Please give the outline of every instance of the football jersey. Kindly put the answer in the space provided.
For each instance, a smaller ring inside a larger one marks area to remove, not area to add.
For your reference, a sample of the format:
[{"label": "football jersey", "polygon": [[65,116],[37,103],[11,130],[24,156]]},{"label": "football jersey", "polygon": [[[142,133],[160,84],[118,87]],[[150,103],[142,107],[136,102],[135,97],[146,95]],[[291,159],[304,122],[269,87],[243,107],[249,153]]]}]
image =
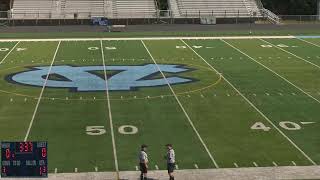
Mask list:
[{"label": "football jersey", "polygon": [[142,163],[148,163],[148,156],[146,152],[142,151],[140,151],[139,158],[139,162]]},{"label": "football jersey", "polygon": [[167,154],[167,163],[175,163],[175,153],[173,149],[172,149],[168,151]]}]

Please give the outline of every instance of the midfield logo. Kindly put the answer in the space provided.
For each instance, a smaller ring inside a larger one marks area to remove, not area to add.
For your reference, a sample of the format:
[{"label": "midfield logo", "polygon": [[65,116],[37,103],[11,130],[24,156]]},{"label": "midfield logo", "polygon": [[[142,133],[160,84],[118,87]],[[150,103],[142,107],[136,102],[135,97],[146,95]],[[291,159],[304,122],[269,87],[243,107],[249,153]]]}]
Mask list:
[{"label": "midfield logo", "polygon": [[[141,87],[147,87],[166,86],[168,81],[171,85],[185,83],[189,83],[195,80],[176,76],[166,76],[166,81],[161,75],[156,64],[146,64],[148,65],[134,66],[105,66],[108,74],[108,89],[111,91],[129,91]],[[106,83],[104,77],[104,66],[89,66],[77,67],[66,65],[61,66],[52,66],[49,78],[45,87],[58,88],[67,88],[73,91],[83,92],[102,91],[106,91]],[[10,82],[26,85],[41,87],[44,85],[47,74],[50,68],[49,66],[45,67],[34,67],[32,70],[11,75],[7,78]],[[160,70],[165,73],[179,73],[191,70],[179,65],[168,65],[158,64]],[[108,73],[112,73],[112,76]]]}]

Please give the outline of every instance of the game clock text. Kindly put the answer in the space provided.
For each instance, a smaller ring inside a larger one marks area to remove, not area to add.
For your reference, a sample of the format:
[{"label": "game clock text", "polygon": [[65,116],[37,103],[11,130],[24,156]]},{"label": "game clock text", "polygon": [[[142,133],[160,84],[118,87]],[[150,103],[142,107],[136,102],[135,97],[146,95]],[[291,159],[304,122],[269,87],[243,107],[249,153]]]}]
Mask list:
[{"label": "game clock text", "polygon": [[1,142],[1,178],[10,177],[48,177],[47,160],[47,142],[31,142]]}]

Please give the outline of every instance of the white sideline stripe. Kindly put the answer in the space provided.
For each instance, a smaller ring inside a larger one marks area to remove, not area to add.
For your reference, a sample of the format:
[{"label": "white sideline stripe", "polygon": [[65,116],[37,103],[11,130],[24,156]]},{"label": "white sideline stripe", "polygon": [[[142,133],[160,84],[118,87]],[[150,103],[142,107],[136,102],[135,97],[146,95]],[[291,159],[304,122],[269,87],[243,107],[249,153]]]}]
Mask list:
[{"label": "white sideline stripe", "polygon": [[280,50],[289,54],[295,57],[308,63],[320,69],[320,66],[305,59],[299,56],[284,49],[274,45],[274,44],[271,43],[265,40],[261,39],[260,40],[273,46]]},{"label": "white sideline stripe", "polygon": [[106,87],[107,103],[108,107],[110,128],[112,139],[113,150],[114,158],[115,167],[116,171],[117,179],[120,179],[118,162],[116,146],[115,142],[115,138],[113,124],[112,114],[111,107],[109,92],[108,85],[107,75],[106,68],[104,52],[103,43],[101,39],[100,42],[101,48],[101,52],[103,63],[104,71],[105,83]]},{"label": "white sideline stripe", "polygon": [[162,71],[161,70],[151,53],[143,41],[142,39],[141,42],[150,56],[159,71],[160,72],[167,83],[169,88],[174,96],[179,105],[189,122],[189,123],[196,134],[201,143],[207,152],[211,160],[216,168],[219,168],[219,166],[213,157],[207,146],[203,140],[191,119],[183,106],[173,89],[169,82]]},{"label": "white sideline stripe", "polygon": [[293,39],[297,37],[293,36],[231,36],[211,37],[184,37],[180,36],[182,37],[151,37],[131,38],[62,38],[54,39],[50,38],[42,39],[0,39],[0,42],[15,42],[19,41],[24,42],[30,42],[30,41],[34,42],[53,41],[99,41],[101,40],[114,41],[124,40],[122,41],[133,40],[177,40],[181,39],[192,40],[201,40],[228,39],[261,39],[259,38],[266,39]]},{"label": "white sideline stripe", "polygon": [[19,40],[14,46],[6,55],[1,61],[0,64],[0,66],[11,53],[16,47],[20,42]]},{"label": "white sideline stripe", "polygon": [[309,41],[305,40],[301,38],[295,38],[299,40],[307,43],[313,45],[317,47],[320,47],[320,45],[313,43]]},{"label": "white sideline stripe", "polygon": [[[279,133],[283,136],[303,155],[314,165],[317,165],[308,155],[293,142],[288,136],[284,133],[263,113],[251,102],[243,95],[241,93],[241,95],[248,103],[268,121]],[[303,92],[307,95],[309,95],[308,94],[298,87],[293,84],[289,81],[272,70],[260,63],[250,56],[234,46],[225,41],[221,39],[221,41],[225,42],[228,45],[242,54],[246,56],[250,59],[254,61],[264,67],[270,71],[274,73],[278,76],[283,79],[287,82],[291,84]],[[238,91],[233,85],[232,86]],[[319,102],[318,99],[317,101]]]},{"label": "white sideline stripe", "polygon": [[43,95],[44,91],[45,88],[53,65],[57,54],[61,43],[61,41],[59,41],[58,46],[57,44],[56,50],[53,57],[52,61],[50,65],[50,67],[46,76],[46,78],[42,88],[39,96],[38,99],[36,106],[33,113],[31,121],[30,121],[28,129],[24,139],[24,141],[27,141],[29,135],[35,118],[36,114],[38,110],[39,104],[40,106],[41,99]]}]

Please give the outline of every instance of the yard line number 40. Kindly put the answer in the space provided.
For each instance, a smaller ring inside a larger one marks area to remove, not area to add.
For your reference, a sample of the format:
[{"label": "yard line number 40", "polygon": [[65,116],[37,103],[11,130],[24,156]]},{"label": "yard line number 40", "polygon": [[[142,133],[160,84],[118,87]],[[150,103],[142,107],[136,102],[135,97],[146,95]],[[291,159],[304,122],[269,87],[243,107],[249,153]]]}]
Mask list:
[{"label": "yard line number 40", "polygon": [[[281,121],[283,122],[279,122],[279,126],[284,129],[287,130],[293,131],[296,130],[301,130],[301,126],[297,123],[289,121]],[[271,127],[266,126],[264,123],[260,122],[257,122],[251,126],[251,129],[254,130],[260,130],[267,131],[271,130]]]}]

